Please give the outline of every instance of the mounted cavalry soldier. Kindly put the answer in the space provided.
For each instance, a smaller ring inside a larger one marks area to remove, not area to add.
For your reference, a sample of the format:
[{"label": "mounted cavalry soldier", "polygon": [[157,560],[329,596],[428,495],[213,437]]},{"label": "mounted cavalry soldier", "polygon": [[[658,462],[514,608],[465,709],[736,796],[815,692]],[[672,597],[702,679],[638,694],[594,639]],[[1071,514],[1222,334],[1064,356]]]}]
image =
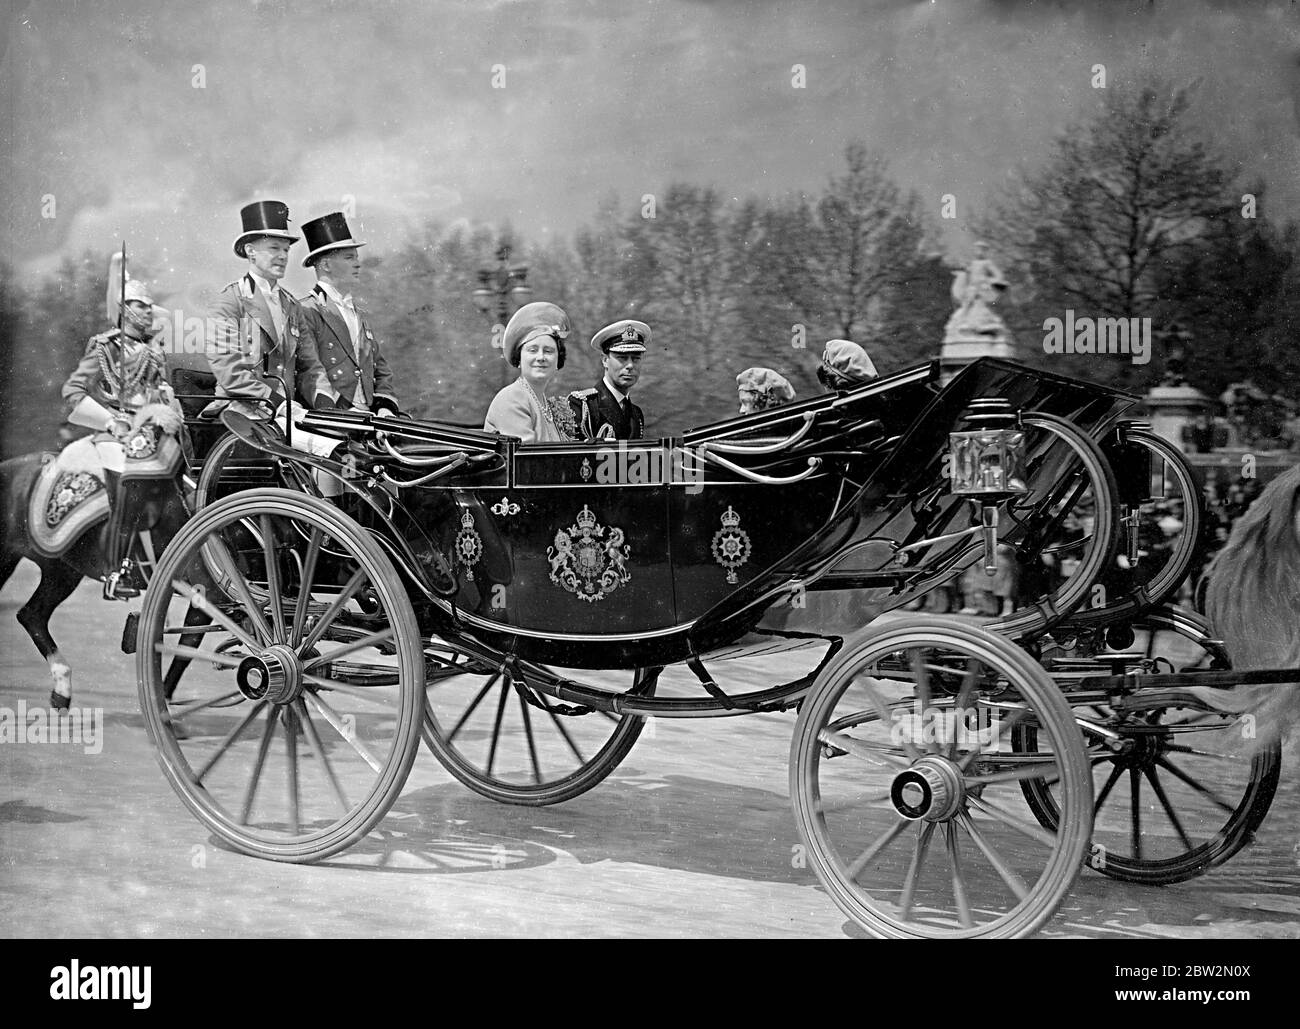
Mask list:
[{"label": "mounted cavalry soldier", "polygon": [[589,440],[598,439],[634,440],[644,438],[644,416],[642,410],[630,401],[629,392],[639,379],[642,358],[652,337],[650,327],[642,322],[625,318],[603,328],[593,336],[590,345],[601,352],[604,375],[595,387],[570,393],[569,399],[582,437]]},{"label": "mounted cavalry soldier", "polygon": [[119,328],[92,337],[79,364],[61,388],[70,423],[96,431],[68,445],[59,455],[44,513],[51,539],[42,541],[49,552],[57,552],[104,514],[103,505],[107,502],[109,518],[103,541],[105,561],[105,600],[138,596],[144,585],[131,554],[144,500],[157,483],[174,479],[184,459],[179,439],[184,421],[168,382],[163,348],[152,340],[153,300],[143,282],[126,280],[124,266],[115,257],[114,270],[119,280],[116,291],[110,282],[110,294],[118,292]]},{"label": "mounted cavalry soldier", "polygon": [[[286,269],[290,246],[300,238],[288,230],[288,206],[276,201],[258,201],[241,209],[242,232],[233,244],[236,255],[247,260],[247,273],[218,293],[206,323],[205,351],[217,384],[217,399],[206,407],[201,416],[213,419],[229,406],[259,421],[272,417],[283,426],[290,416],[295,423],[305,414],[305,406],[333,410],[339,398],[319,360],[313,327],[298,301],[278,284]],[[294,427],[291,440],[294,448],[322,456],[330,454],[340,442]]]},{"label": "mounted cavalry soldier", "polygon": [[318,354],[340,406],[391,415],[400,413],[389,367],[363,307],[354,302],[352,291],[360,281],[361,264],[357,249],[366,244],[353,238],[342,212],[333,212],[301,225],[309,251],[302,266],[315,268],[318,282],[300,302],[317,342]]}]

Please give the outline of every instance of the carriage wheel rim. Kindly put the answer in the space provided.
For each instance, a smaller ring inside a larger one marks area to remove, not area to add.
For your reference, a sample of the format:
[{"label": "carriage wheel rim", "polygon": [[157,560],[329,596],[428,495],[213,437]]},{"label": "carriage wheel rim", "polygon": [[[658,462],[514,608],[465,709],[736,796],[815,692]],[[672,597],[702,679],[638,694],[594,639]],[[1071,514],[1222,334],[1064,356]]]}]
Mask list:
[{"label": "carriage wheel rim", "polygon": [[[161,575],[146,595],[137,658],[142,706],[160,764],[170,784],[198,819],[234,849],[275,860],[318,860],[354,844],[380,821],[399,793],[418,749],[423,680],[418,627],[401,579],[378,545],[332,505],[288,490],[259,490],[226,498],[208,506],[181,531],[160,560]],[[261,569],[281,603],[234,620],[232,603],[217,606],[176,576],[181,569],[201,570],[203,549],[227,527],[252,517],[266,529],[277,519],[311,525],[316,542],[327,533],[348,543],[361,571],[380,597],[390,627],[377,633],[336,636],[350,616],[344,604],[328,625],[305,615],[318,580],[308,580],[289,602],[289,578],[303,567],[288,560],[272,545]],[[179,649],[161,631],[179,594],[204,611],[218,630],[228,621],[239,633],[205,632],[204,642],[227,635],[235,644],[203,651],[181,680],[181,688],[207,692],[168,704],[160,689],[164,656]],[[357,689],[340,680],[328,655],[345,649],[352,665],[379,657],[390,646],[396,670],[376,688]],[[212,744],[216,730],[191,736],[188,728],[218,723],[233,736]],[[212,670],[211,681],[191,682],[199,668]],[[240,716],[248,722],[242,729],[230,723]]]}]

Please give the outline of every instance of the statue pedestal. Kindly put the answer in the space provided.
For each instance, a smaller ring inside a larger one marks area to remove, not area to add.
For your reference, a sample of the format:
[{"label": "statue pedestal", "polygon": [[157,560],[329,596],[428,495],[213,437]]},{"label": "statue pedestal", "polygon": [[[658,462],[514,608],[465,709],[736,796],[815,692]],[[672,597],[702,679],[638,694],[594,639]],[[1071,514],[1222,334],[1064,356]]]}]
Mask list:
[{"label": "statue pedestal", "polygon": [[1144,397],[1143,404],[1153,431],[1178,447],[1186,453],[1192,449],[1189,442],[1184,438],[1184,428],[1198,422],[1204,414],[1212,410],[1214,402],[1195,387],[1185,385],[1175,386],[1159,385],[1151,389]]},{"label": "statue pedestal", "polygon": [[945,338],[940,351],[941,383],[946,383],[963,367],[982,357],[991,357],[1014,360],[1016,356],[1015,344],[1007,337],[1002,338],[958,336],[954,338]]}]

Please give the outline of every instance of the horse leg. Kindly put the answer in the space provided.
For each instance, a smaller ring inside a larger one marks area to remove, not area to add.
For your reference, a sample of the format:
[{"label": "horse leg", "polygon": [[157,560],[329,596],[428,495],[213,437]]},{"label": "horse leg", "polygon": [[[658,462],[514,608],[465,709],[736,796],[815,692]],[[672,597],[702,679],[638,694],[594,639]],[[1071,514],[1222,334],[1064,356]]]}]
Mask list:
[{"label": "horse leg", "polygon": [[47,662],[54,684],[50,699],[52,709],[67,709],[71,702],[71,669],[64,660],[49,630],[49,619],[56,608],[71,595],[83,577],[81,571],[59,560],[40,560],[41,580],[34,594],[17,614],[17,618]]},{"label": "horse leg", "polygon": [[[172,659],[164,678],[164,694],[166,699],[170,701],[183,674],[191,662],[191,658],[177,656]],[[203,611],[193,605],[186,605],[183,625],[188,626],[207,623],[210,619]],[[182,633],[178,645],[195,649],[201,645],[204,633]]]}]

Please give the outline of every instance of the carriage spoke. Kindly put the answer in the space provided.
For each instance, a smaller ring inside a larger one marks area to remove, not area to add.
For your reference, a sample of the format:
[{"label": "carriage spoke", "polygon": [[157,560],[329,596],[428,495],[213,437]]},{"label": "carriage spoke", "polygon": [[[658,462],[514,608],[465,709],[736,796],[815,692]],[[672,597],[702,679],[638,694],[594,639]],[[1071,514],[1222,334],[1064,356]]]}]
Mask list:
[{"label": "carriage spoke", "polygon": [[248,614],[255,630],[265,644],[271,641],[271,630],[266,622],[261,609],[252,596],[247,584],[225,542],[219,535],[210,535],[207,542],[220,552],[228,569],[225,582],[217,584],[224,589],[226,585],[232,586],[237,594],[237,598]]},{"label": "carriage spoke", "polygon": [[1054,836],[1041,828],[1016,817],[1000,809],[978,797],[970,796],[969,801],[972,806],[992,818],[1049,848],[1055,848],[1056,840]]},{"label": "carriage spoke", "polygon": [[[954,705],[956,716],[960,719],[970,704],[978,677],[978,671],[982,665],[977,658],[971,657],[967,662],[966,670]],[[957,754],[957,735],[955,731],[947,749],[947,757],[954,759]]]},{"label": "carriage spoke", "polygon": [[316,565],[324,535],[323,531],[317,527],[313,527],[301,573],[299,594],[295,604],[292,629],[289,641],[290,645],[296,647],[300,644],[314,580]]},{"label": "carriage spoke", "polygon": [[300,831],[298,760],[297,737],[297,721],[295,711],[291,705],[282,709],[281,720],[284,729],[286,744],[287,782],[290,827],[293,835],[298,835]]},{"label": "carriage spoke", "polygon": [[520,706],[532,767],[533,781],[539,785],[542,781],[541,774],[534,737],[531,724],[531,720],[528,703],[520,686],[516,683],[516,690]]},{"label": "carriage spoke", "polygon": [[374,647],[393,638],[395,632],[390,628],[368,635],[341,646],[306,662],[303,666],[305,672],[322,664],[335,661],[345,656],[370,647]]},{"label": "carriage spoke", "polygon": [[869,847],[858,856],[848,869],[848,875],[851,880],[855,880],[869,862],[895,840],[902,831],[911,823],[901,817]]},{"label": "carriage spoke", "polygon": [[1154,769],[1147,768],[1145,772],[1153,791],[1183,844],[1189,851],[1194,849],[1194,845],[1173,808],[1156,774]]},{"label": "carriage spoke", "polygon": [[195,774],[194,779],[196,783],[201,784],[206,774],[212,769],[233,743],[266,705],[267,701],[258,701],[247,714],[219,743],[215,751]]},{"label": "carriage spoke", "polygon": [[[915,698],[923,717],[935,717],[931,710],[931,697],[929,673],[923,659],[923,651],[918,648],[910,651],[910,664],[914,679]],[[926,750],[931,753],[940,753],[940,745],[937,740],[932,740],[926,745]],[[954,728],[954,740],[957,735]]]},{"label": "carriage spoke", "polygon": [[958,916],[963,929],[974,926],[965,886],[955,824],[950,820],[944,823],[945,844],[951,866],[951,878],[953,895],[958,911]]},{"label": "carriage spoke", "polygon": [[497,670],[487,681],[452,729],[448,735],[448,740],[452,742],[492,687],[502,677],[502,670]]},{"label": "carriage spoke", "polygon": [[958,820],[993,868],[1012,891],[1019,901],[1024,901],[1030,891],[1024,882],[1011,868],[992,844],[975,825],[969,814],[963,811],[958,814]]},{"label": "carriage spoke", "polygon": [[325,690],[333,691],[362,699],[377,704],[386,708],[393,708],[394,700],[391,694],[374,687],[369,688],[352,686],[339,680],[308,674],[303,674],[304,681]]},{"label": "carriage spoke", "polygon": [[1054,758],[1046,761],[1028,762],[1022,768],[1006,769],[982,775],[963,775],[963,782],[968,785],[986,785],[995,783],[1027,780],[1040,781],[1046,786],[1059,781],[1059,767]]},{"label": "carriage spoke", "polygon": [[315,693],[304,694],[306,699],[335,731],[357,752],[376,773],[382,773],[383,765],[355,735],[355,731],[348,728],[344,719],[327,703]]},{"label": "carriage spoke", "polygon": [[1129,768],[1130,800],[1130,833],[1132,853],[1138,860],[1142,860],[1141,808],[1140,799],[1141,774],[1137,765]]},{"label": "carriage spoke", "polygon": [[1157,758],[1157,763],[1162,767],[1204,796],[1226,813],[1232,814],[1236,809],[1220,796],[1201,783],[1189,776],[1164,758]]},{"label": "carriage spoke", "polygon": [[[892,720],[888,705],[880,694],[871,683],[875,677],[867,677],[867,681],[860,683],[867,694],[870,701],[882,723],[886,725],[892,724]],[[912,762],[920,759],[921,753],[904,732],[900,739],[901,747]]]},{"label": "carriage spoke", "polygon": [[277,712],[273,707],[268,713],[254,764],[245,794],[238,822],[241,825],[247,825],[250,816],[261,774],[274,734]]},{"label": "carriage spoke", "polygon": [[181,657],[211,662],[212,664],[224,667],[237,667],[243,660],[226,654],[178,645],[158,643],[154,645],[155,652],[166,656]]},{"label": "carriage spoke", "polygon": [[491,778],[501,732],[501,728],[509,690],[510,681],[507,679],[502,681],[501,690],[493,730],[492,739],[489,750],[486,772],[487,776]]},{"label": "carriage spoke", "polygon": [[571,735],[565,727],[561,718],[550,705],[548,701],[543,697],[543,703],[548,714],[562,737],[578,761],[580,766],[586,764],[587,760],[576,744]]},{"label": "carriage spoke", "polygon": [[1116,764],[1103,787],[1097,795],[1094,805],[1094,816],[1100,813],[1101,808],[1110,794],[1114,786],[1118,781],[1122,774],[1123,770],[1122,766]]},{"label": "carriage spoke", "polygon": [[292,702],[300,723],[303,727],[310,749],[321,765],[339,803],[342,814],[347,815],[351,808],[327,754],[318,732],[301,697]]},{"label": "carriage spoke", "polygon": [[936,823],[927,821],[920,829],[911,861],[907,871],[900,903],[901,917],[909,919],[916,888]]},{"label": "carriage spoke", "polygon": [[245,630],[231,619],[206,597],[202,591],[178,579],[172,581],[173,589],[192,605],[197,607],[217,622],[248,647],[255,651],[261,650],[263,646]]},{"label": "carriage spoke", "polygon": [[300,654],[305,653],[314,646],[356,593],[367,580],[367,574],[363,568],[357,568],[339,594],[313,626],[309,634],[297,648]]},{"label": "carriage spoke", "polygon": [[[1000,720],[998,732],[998,741],[1003,739],[1021,722],[1031,713],[1027,707],[1016,708],[1011,715],[1004,720]],[[957,763],[958,770],[964,775],[971,764],[983,754],[982,748],[977,748],[969,753]]]},{"label": "carriage spoke", "polygon": [[263,539],[263,553],[266,566],[267,585],[275,635],[273,642],[280,643],[288,642],[283,607],[283,602],[274,529],[269,514],[262,514],[259,518]]},{"label": "carriage spoke", "polygon": [[907,767],[908,763],[898,756],[878,751],[870,744],[844,734],[825,729],[818,733],[818,739],[825,745],[836,748],[875,766],[895,770],[900,770]]},{"label": "carriage spoke", "polygon": [[206,708],[225,705],[225,702],[242,696],[238,689],[220,695],[211,699],[193,702],[182,707],[170,709],[170,714],[173,719],[181,719],[198,711]]}]

